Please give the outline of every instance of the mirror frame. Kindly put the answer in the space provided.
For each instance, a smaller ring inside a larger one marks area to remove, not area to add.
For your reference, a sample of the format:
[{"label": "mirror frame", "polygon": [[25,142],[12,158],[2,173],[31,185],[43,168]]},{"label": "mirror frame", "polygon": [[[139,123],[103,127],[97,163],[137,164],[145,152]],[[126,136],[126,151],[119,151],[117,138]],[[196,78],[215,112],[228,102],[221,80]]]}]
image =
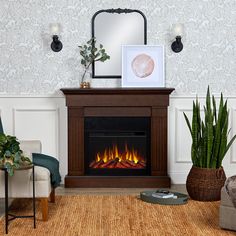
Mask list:
[{"label": "mirror frame", "polygon": [[[144,21],[144,45],[148,44],[147,43],[147,21],[146,17],[142,11],[134,9],[124,9],[118,8],[116,9],[108,9],[100,10],[95,13],[92,18],[92,38],[96,37],[95,36],[95,27],[94,29],[95,24],[95,20],[97,15],[101,13],[110,13],[115,14],[113,13],[120,14],[124,14],[122,13],[128,14],[126,13],[131,13],[135,12],[140,14],[143,17]],[[114,75],[109,75],[103,76],[99,75],[95,75],[95,64],[93,61],[92,66],[92,78],[121,78],[121,74],[120,76]]]}]

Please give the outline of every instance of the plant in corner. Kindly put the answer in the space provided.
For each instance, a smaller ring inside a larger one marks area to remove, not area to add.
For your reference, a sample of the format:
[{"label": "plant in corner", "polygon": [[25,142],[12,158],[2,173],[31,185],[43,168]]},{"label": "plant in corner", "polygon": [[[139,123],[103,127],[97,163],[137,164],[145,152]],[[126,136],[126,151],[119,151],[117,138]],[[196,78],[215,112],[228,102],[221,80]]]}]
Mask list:
[{"label": "plant in corner", "polygon": [[12,176],[14,175],[14,170],[19,168],[23,165],[28,165],[32,163],[30,159],[29,158],[24,156],[22,151],[20,148],[19,143],[16,138],[16,137],[8,135],[2,134],[0,134],[0,167],[2,168],[6,168],[9,175]]},{"label": "plant in corner", "polygon": [[89,88],[89,83],[86,83],[84,80],[86,73],[88,73],[88,70],[92,63],[97,61],[104,62],[109,59],[110,59],[110,57],[106,52],[102,44],[99,44],[99,46],[97,49],[96,44],[96,40],[95,38],[91,38],[90,40],[86,42],[86,44],[79,46],[80,50],[80,55],[82,56],[81,63],[81,64],[84,68],[84,72],[82,76],[81,83],[81,87],[83,88],[85,87],[86,89],[88,85]]},{"label": "plant in corner", "polygon": [[220,200],[220,192],[226,178],[222,165],[223,159],[236,137],[235,134],[228,143],[227,140],[229,133],[228,126],[229,112],[227,108],[227,99],[224,103],[222,92],[218,109],[216,107],[216,102],[214,96],[210,97],[210,90],[208,85],[208,88],[206,98],[206,104],[204,107],[204,119],[201,119],[200,110],[200,104],[197,98],[195,103],[193,100],[193,108],[192,125],[184,112],[184,115],[186,122],[191,134],[192,139],[191,156],[193,165],[188,175],[186,185],[187,190],[191,198],[195,200],[208,201]]}]

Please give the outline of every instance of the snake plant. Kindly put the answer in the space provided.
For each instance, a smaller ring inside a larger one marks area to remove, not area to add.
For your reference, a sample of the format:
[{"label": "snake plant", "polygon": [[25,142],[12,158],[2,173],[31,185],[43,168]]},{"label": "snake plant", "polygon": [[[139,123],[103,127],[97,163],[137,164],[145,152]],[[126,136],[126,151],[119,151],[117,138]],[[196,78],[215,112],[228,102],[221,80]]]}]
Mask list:
[{"label": "snake plant", "polygon": [[27,157],[24,156],[22,151],[20,148],[18,140],[13,136],[2,134],[0,134],[0,167],[2,168],[6,168],[7,171],[10,176],[13,176],[14,174],[14,169],[18,169],[21,165],[24,165],[31,164],[31,160]]},{"label": "snake plant", "polygon": [[185,119],[188,127],[190,131],[192,139],[191,156],[193,165],[198,167],[205,168],[218,168],[222,166],[222,161],[230,147],[236,138],[235,134],[228,143],[227,140],[229,133],[228,127],[229,111],[227,108],[227,99],[224,103],[222,92],[218,109],[216,107],[216,102],[214,96],[211,99],[209,85],[208,87],[206,98],[206,104],[204,107],[204,112],[205,118],[201,120],[200,109],[200,104],[196,97],[196,101],[193,101],[193,107],[192,126],[189,120],[185,113],[184,114]]}]

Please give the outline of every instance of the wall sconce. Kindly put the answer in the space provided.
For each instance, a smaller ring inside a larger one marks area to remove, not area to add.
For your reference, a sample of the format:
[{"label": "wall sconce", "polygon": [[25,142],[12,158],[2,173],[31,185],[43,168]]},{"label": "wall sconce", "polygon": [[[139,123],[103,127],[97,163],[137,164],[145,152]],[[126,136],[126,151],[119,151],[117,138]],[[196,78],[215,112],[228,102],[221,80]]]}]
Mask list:
[{"label": "wall sconce", "polygon": [[61,48],[62,50],[63,46],[60,40],[59,39],[58,35],[60,30],[60,25],[56,23],[55,24],[51,24],[50,27],[51,34],[53,35],[52,38],[53,40],[51,44],[51,48],[54,52],[58,52],[61,51]]},{"label": "wall sconce", "polygon": [[183,43],[182,45],[181,39],[183,35],[183,24],[177,24],[173,25],[173,36],[175,37],[175,41],[172,43],[171,48],[175,53],[177,53],[181,52],[183,48]]}]

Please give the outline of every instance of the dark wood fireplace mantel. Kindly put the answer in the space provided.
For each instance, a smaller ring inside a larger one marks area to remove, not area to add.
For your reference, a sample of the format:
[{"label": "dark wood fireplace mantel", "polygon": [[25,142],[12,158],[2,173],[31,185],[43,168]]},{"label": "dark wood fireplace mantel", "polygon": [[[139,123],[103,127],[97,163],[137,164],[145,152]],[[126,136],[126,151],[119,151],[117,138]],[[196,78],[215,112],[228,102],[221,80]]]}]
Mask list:
[{"label": "dark wood fireplace mantel", "polygon": [[[68,174],[65,178],[65,187],[170,187],[170,179],[167,174],[167,110],[169,103],[169,94],[175,89],[171,88],[136,88],[111,88],[103,89],[98,88],[94,89],[66,88],[60,89],[66,95],[66,104],[68,108]],[[151,117],[151,175],[147,176],[86,176],[84,165],[84,117],[121,117]]]}]

